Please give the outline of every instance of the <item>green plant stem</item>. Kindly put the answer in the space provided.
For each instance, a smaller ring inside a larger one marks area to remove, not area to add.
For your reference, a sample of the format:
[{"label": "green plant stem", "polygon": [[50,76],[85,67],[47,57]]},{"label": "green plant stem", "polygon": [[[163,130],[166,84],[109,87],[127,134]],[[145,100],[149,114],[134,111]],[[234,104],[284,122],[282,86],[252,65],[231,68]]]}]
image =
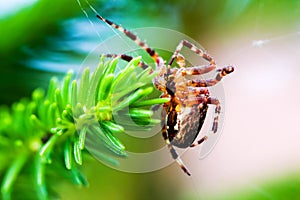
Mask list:
[{"label": "green plant stem", "polygon": [[17,156],[12,163],[8,169],[6,173],[2,182],[1,191],[3,200],[7,200],[11,199],[11,193],[12,187],[17,178],[17,177],[27,160],[29,156],[28,152],[24,152],[17,155]]},{"label": "green plant stem", "polygon": [[40,155],[36,155],[35,160],[35,176],[37,191],[37,195],[40,200],[46,200],[48,195],[47,188],[46,190],[45,177],[45,161]]}]

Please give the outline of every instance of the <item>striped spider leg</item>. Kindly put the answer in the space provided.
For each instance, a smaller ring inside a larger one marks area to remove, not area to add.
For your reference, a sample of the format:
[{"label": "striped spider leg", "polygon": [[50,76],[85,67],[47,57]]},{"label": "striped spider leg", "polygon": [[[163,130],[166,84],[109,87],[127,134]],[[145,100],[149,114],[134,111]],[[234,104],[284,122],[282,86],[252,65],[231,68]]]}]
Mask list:
[{"label": "striped spider leg", "polygon": [[[195,142],[205,120],[208,108],[208,105],[215,105],[216,107],[215,111],[216,115],[213,124],[213,132],[217,132],[218,120],[218,116],[221,109],[219,101],[217,99],[210,97],[208,87],[215,85],[225,76],[235,69],[231,66],[226,67],[217,70],[217,74],[215,78],[207,80],[191,80],[187,78],[187,75],[199,75],[204,74],[216,69],[216,63],[212,57],[197,47],[193,44],[186,40],[182,40],[178,45],[167,65],[166,65],[164,60],[155,50],[151,48],[137,36],[128,30],[97,14],[96,17],[123,33],[132,40],[149,54],[156,64],[156,68],[154,70],[158,72],[158,74],[153,80],[153,84],[158,90],[162,92],[161,98],[168,98],[171,100],[163,105],[162,118],[162,135],[169,150],[173,158],[187,175],[191,175],[190,173],[183,163],[174,147],[185,148],[196,146],[204,142],[207,138],[207,135]],[[191,50],[209,63],[209,65],[203,66],[198,66],[186,67],[184,57],[179,54],[179,53],[184,46]],[[124,54],[120,55],[112,54],[107,54],[106,57],[119,57],[124,60],[129,62],[133,57]],[[138,65],[145,70],[149,66],[142,62]],[[171,66],[174,61],[181,67],[179,68],[171,68]]]},{"label": "striped spider leg", "polygon": [[[133,58],[132,56],[124,54],[104,54],[105,57],[110,58],[119,58],[125,61],[130,62]],[[142,61],[141,60],[138,64],[138,66],[144,70],[148,68],[149,66],[145,63]],[[153,73],[153,71],[151,68],[150,73]]]}]

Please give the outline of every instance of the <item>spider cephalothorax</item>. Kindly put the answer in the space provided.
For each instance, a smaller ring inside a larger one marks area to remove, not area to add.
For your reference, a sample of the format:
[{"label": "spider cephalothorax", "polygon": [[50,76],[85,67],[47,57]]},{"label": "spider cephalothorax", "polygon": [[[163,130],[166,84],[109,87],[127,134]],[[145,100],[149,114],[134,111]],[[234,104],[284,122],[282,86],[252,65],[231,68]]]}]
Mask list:
[{"label": "spider cephalothorax", "polygon": [[[167,64],[161,56],[153,49],[131,32],[97,14],[96,17],[122,32],[131,39],[148,53],[156,63],[156,70],[158,74],[153,80],[154,86],[162,93],[161,97],[170,99],[171,100],[163,105],[162,118],[162,134],[173,158],[179,165],[186,174],[190,175],[190,173],[184,165],[173,146],[181,148],[194,147],[204,142],[207,138],[207,136],[203,136],[198,140],[196,140],[199,133],[205,120],[209,104],[215,106],[215,115],[212,127],[212,131],[216,134],[218,127],[218,120],[221,109],[219,100],[210,96],[208,87],[215,85],[226,75],[234,71],[233,66],[228,66],[216,70],[217,74],[214,78],[206,80],[198,79],[194,80],[186,77],[192,75],[203,75],[216,69],[216,63],[211,56],[193,44],[186,40],[182,40],[178,45],[168,63]],[[183,47],[186,47],[209,63],[203,66],[196,66],[186,67],[184,57],[179,53]],[[107,54],[106,57],[119,57],[124,60],[128,61],[132,60],[132,57],[124,54],[120,55],[112,54]],[[144,69],[148,68],[147,64],[140,62],[139,66]],[[171,66],[174,61],[178,64],[179,68],[171,68]]]}]

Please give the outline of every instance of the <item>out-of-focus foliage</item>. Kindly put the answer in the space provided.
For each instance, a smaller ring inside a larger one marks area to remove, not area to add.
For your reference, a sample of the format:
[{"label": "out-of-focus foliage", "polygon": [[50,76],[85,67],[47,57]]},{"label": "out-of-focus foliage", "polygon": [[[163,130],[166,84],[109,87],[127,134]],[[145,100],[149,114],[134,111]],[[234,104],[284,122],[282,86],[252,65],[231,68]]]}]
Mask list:
[{"label": "out-of-focus foliage", "polygon": [[[58,26],[62,21],[62,20],[72,16],[76,13],[77,7],[76,2],[72,1],[48,1],[42,0],[35,3],[35,4],[29,7],[25,8],[19,12],[13,15],[7,17],[1,20],[0,23],[1,27],[0,50],[1,56],[13,55],[14,54],[16,55],[26,51],[26,47],[29,48],[34,46],[38,46],[41,48],[45,48],[46,45],[51,45],[51,41],[47,41],[46,35],[52,36],[61,34],[61,30]],[[68,5],[67,9],[62,10],[67,3]],[[14,60],[14,57],[9,59]]]},{"label": "out-of-focus foliage", "polygon": [[0,90],[2,94],[0,99],[0,103],[10,103],[19,99],[24,96],[29,96],[32,90],[37,87],[40,86],[46,87],[47,79],[49,79],[49,75],[32,69],[26,69],[29,65],[27,60],[40,59],[44,56],[43,50],[49,50],[54,47],[57,42],[61,40],[63,35],[62,20],[66,20],[67,18],[74,17],[78,10],[76,2],[71,0],[63,1],[53,1],[41,0],[17,13],[10,15],[0,20],[1,33],[0,42],[0,57],[1,61],[0,66]]}]

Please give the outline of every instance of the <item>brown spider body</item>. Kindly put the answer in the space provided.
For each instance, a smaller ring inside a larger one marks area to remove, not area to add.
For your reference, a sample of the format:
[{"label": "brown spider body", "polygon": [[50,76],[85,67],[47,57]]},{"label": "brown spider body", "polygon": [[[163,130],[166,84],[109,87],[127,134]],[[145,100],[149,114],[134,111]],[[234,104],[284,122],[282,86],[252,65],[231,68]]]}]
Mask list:
[{"label": "brown spider body", "polygon": [[[213,134],[217,132],[218,124],[218,119],[221,109],[219,100],[210,96],[208,87],[215,85],[226,75],[234,71],[233,66],[227,66],[217,70],[217,74],[214,78],[206,80],[196,80],[187,78],[187,76],[204,74],[217,69],[216,63],[212,57],[201,49],[188,41],[183,40],[179,43],[170,60],[167,64],[159,54],[153,49],[131,32],[97,14],[96,17],[105,22],[116,29],[122,32],[148,53],[156,63],[156,70],[158,74],[153,80],[154,86],[162,93],[161,97],[170,99],[171,100],[163,105],[161,126],[162,124],[162,135],[166,143],[173,158],[187,175],[191,174],[184,165],[173,146],[183,148],[194,147],[204,142],[207,138],[207,136],[203,136],[198,141],[197,138],[204,123],[209,105],[215,105],[215,115],[212,127]],[[184,57],[179,53],[184,46],[209,63],[208,65],[202,66],[196,66],[186,67]],[[118,57],[129,62],[133,57],[126,55],[107,54],[106,57]],[[142,69],[146,69],[149,66],[141,61],[139,65]],[[171,68],[171,64],[175,61],[179,67],[175,68]]]},{"label": "brown spider body", "polygon": [[[198,103],[189,102],[189,99],[193,98],[201,98],[201,96],[197,94],[193,93],[188,97],[186,93],[190,88],[185,85],[185,81],[182,75],[182,70],[177,68],[169,69],[170,73],[165,76],[170,78],[165,82],[165,88],[159,90],[166,92],[161,97],[169,97],[170,101],[164,104],[164,111],[166,116],[162,118],[165,119],[165,123],[167,126],[167,136],[172,145],[181,148],[186,148],[191,146],[191,145],[196,139],[203,125],[206,115],[208,108],[207,103],[203,102],[200,108]],[[205,95],[209,95],[207,90]],[[158,78],[155,78],[154,80],[154,81]]]}]

